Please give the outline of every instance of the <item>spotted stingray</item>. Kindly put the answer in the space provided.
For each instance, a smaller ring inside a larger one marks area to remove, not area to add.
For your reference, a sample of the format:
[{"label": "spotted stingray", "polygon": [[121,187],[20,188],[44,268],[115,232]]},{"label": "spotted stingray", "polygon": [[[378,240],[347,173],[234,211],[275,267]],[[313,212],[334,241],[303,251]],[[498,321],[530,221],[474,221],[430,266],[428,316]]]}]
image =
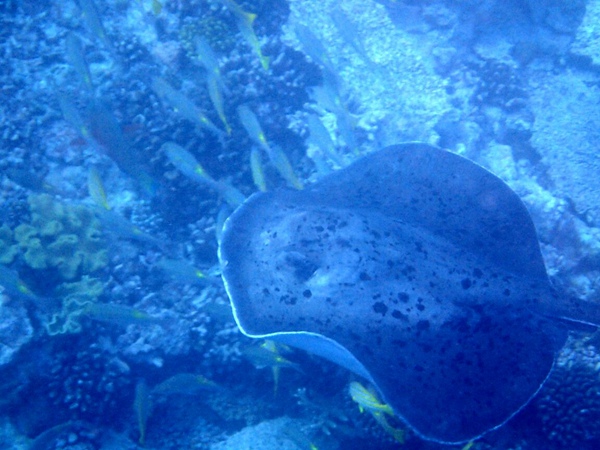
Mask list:
[{"label": "spotted stingray", "polygon": [[384,148],[300,191],[284,190],[255,194],[236,210],[226,222],[219,251],[223,277],[239,329],[249,337],[273,339],[308,350],[348,368],[371,382],[403,421],[424,439],[447,443],[464,443],[504,424],[535,395],[549,375],[557,352],[567,337],[566,321],[600,324],[600,308],[596,304],[579,303],[557,292],[548,280],[533,223],[522,201],[503,181],[470,160],[425,144],[412,143]]}]

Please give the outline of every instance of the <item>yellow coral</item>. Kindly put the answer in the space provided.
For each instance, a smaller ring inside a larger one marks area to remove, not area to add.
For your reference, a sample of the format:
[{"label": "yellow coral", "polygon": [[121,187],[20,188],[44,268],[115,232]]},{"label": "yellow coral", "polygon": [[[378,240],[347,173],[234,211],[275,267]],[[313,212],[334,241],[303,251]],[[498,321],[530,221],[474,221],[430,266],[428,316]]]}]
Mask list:
[{"label": "yellow coral", "polygon": [[27,265],[35,269],[55,269],[63,280],[73,280],[85,274],[93,272],[107,265],[108,261],[107,253],[101,235],[100,224],[91,211],[84,206],[64,204],[55,200],[52,196],[45,194],[30,196],[28,200],[31,212],[31,222],[27,224],[22,224],[16,227],[14,235],[23,251],[23,258]]}]

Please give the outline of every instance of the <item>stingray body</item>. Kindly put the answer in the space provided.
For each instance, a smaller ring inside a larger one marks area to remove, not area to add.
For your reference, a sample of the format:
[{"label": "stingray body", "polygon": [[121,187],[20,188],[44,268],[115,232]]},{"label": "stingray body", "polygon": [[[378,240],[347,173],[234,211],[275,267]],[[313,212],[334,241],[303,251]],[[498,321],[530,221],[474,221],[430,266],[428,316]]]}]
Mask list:
[{"label": "stingray body", "polygon": [[411,143],[382,149],[300,191],[286,190],[255,194],[234,212],[226,223],[219,251],[223,277],[239,329],[248,336],[273,339],[305,349],[340,364],[371,381],[399,417],[424,438],[445,443],[463,443],[505,423],[535,395],[551,371],[556,351],[564,344],[567,331],[547,316],[585,321],[599,318],[596,306],[582,306],[559,295],[549,283],[532,221],[520,198],[499,178],[465,158],[425,144]]}]

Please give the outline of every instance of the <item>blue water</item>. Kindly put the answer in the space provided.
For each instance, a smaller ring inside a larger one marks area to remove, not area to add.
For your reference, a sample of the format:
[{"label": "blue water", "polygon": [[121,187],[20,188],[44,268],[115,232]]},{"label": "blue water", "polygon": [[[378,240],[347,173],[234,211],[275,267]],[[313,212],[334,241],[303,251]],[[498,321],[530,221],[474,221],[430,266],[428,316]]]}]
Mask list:
[{"label": "blue water", "polygon": [[[220,276],[217,251],[223,221],[244,199],[259,190],[300,188],[346,166],[363,155],[397,142],[418,141],[440,146],[475,161],[505,180],[526,203],[537,229],[551,282],[568,294],[593,303],[599,300],[600,214],[597,141],[600,136],[600,0],[566,2],[514,0],[427,1],[229,0],[0,1],[0,287],[0,449],[182,449],[435,449],[448,447],[422,440],[401,421],[388,415],[388,432],[367,412],[361,413],[347,392],[350,381],[367,382],[328,361],[292,348],[266,346],[239,333]],[[600,434],[600,390],[598,345],[587,329],[577,330],[559,355],[552,375],[536,397],[508,423],[477,440],[470,449],[598,449]],[[405,430],[404,445],[394,441],[389,430]]]}]

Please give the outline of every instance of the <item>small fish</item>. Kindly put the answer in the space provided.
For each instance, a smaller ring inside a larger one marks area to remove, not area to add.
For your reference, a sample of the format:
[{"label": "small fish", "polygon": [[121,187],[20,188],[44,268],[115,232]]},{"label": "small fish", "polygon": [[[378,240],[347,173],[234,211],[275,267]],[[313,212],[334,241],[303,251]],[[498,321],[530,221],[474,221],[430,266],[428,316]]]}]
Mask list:
[{"label": "small fish", "polygon": [[182,259],[173,259],[163,258],[155,264],[156,266],[169,275],[172,279],[185,284],[205,284],[218,281],[220,278],[214,276],[204,272],[190,264],[190,263]]},{"label": "small fish", "polygon": [[94,35],[104,42],[108,47],[111,47],[111,43],[107,37],[104,27],[100,18],[93,0],[78,0],[79,6],[82,12],[82,16],[87,27],[92,33]]},{"label": "small fish", "polygon": [[105,191],[104,186],[97,168],[92,167],[88,173],[87,185],[89,194],[96,204],[107,211],[111,210],[111,207],[108,202],[107,196]]},{"label": "small fish", "polygon": [[152,7],[153,13],[157,16],[161,13],[163,6],[163,4],[158,0],[152,0]]},{"label": "small fish", "polygon": [[161,147],[161,149],[165,154],[171,163],[182,173],[187,177],[197,182],[205,184],[213,187],[216,180],[209,175],[190,152],[178,145],[172,142],[166,142]]},{"label": "small fish", "polygon": [[111,110],[100,101],[96,100],[91,103],[88,112],[91,134],[96,142],[100,144],[107,154],[117,165],[121,171],[137,181],[139,186],[149,195],[153,195],[156,183],[154,179],[148,170],[147,164],[147,160],[143,154],[136,150],[128,138],[124,135],[120,124]]},{"label": "small fish", "polygon": [[225,128],[226,133],[230,135],[232,130],[227,120],[224,110],[224,106],[222,93],[222,89],[220,85],[219,80],[214,74],[210,74],[207,78],[207,84],[209,96],[217,113]]},{"label": "small fish", "polygon": [[393,410],[389,405],[381,403],[375,394],[358,382],[351,382],[349,386],[349,392],[351,397],[358,405],[361,412],[367,411],[372,412],[378,411],[393,416],[394,414]]},{"label": "small fish", "polygon": [[103,208],[100,208],[95,211],[103,227],[106,231],[116,235],[120,238],[129,239],[154,245],[160,248],[164,248],[164,242],[147,233],[117,213],[111,210],[107,210]]},{"label": "small fish", "polygon": [[73,32],[68,32],[66,39],[66,56],[68,61],[73,67],[80,77],[85,87],[92,92],[93,89],[93,85],[88,63],[86,61],[81,41]]},{"label": "small fish", "polygon": [[35,295],[20,278],[17,271],[10,269],[4,265],[0,265],[0,287],[2,287],[7,294],[29,299],[35,299]]},{"label": "small fish", "polygon": [[88,303],[83,309],[81,314],[93,320],[117,325],[126,326],[133,324],[155,324],[162,325],[166,322],[164,318],[155,317],[137,309],[123,305],[103,303]]},{"label": "small fish", "polygon": [[200,63],[204,66],[210,76],[215,76],[221,83],[221,75],[217,56],[208,42],[202,36],[198,36],[194,38],[196,54]]},{"label": "small fish", "polygon": [[252,140],[264,150],[268,155],[271,151],[271,150],[260,124],[256,116],[247,105],[240,105],[237,109],[238,115],[243,126]]},{"label": "small fish", "polygon": [[322,150],[323,154],[330,158],[337,166],[343,167],[343,162],[339,155],[335,152],[335,146],[327,129],[319,118],[314,114],[309,114],[307,119],[309,132],[310,134],[309,141]]},{"label": "small fish", "polygon": [[212,320],[222,323],[230,323],[234,320],[231,308],[229,304],[212,301],[206,303],[201,307],[202,311],[208,314]]},{"label": "small fish", "polygon": [[44,311],[48,312],[53,311],[60,307],[62,303],[61,299],[49,297],[40,297],[33,292],[20,277],[17,271],[0,264],[0,293],[4,293],[10,297],[29,303]]},{"label": "small fish", "polygon": [[159,77],[156,77],[152,80],[151,87],[161,100],[174,109],[173,110],[184,118],[194,123],[200,127],[211,131],[220,138],[223,133],[192,101],[182,93],[174,88],[163,79]]},{"label": "small fish", "polygon": [[152,402],[149,388],[144,380],[140,380],[136,385],[135,389],[134,402],[133,406],[136,416],[138,424],[139,438],[138,442],[141,446],[145,445],[147,422],[152,412]]},{"label": "small fish", "polygon": [[201,375],[189,373],[179,373],[169,378],[155,386],[152,390],[152,395],[166,395],[179,394],[194,395],[207,390],[214,390],[220,388],[217,384]]},{"label": "small fish", "polygon": [[288,360],[280,354],[279,346],[273,341],[269,340],[265,340],[261,345],[247,347],[241,351],[243,356],[256,367],[260,369],[263,368],[270,367],[272,370],[274,382],[274,388],[273,392],[276,396],[278,389],[280,372],[281,368],[290,368],[302,373],[303,372],[298,364]]},{"label": "small fish", "polygon": [[57,97],[60,109],[64,119],[74,128],[85,141],[91,142],[91,132],[85,124],[74,103],[67,97],[59,93]]},{"label": "small fish", "polygon": [[109,210],[99,204],[98,207],[94,209],[96,216],[100,222],[104,231],[109,234],[118,238],[140,242],[152,245],[162,249],[166,243],[147,233],[113,210]]},{"label": "small fish", "polygon": [[256,116],[247,105],[240,105],[237,110],[242,124],[246,130],[250,138],[266,152],[272,164],[291,187],[298,189],[303,189],[303,185],[294,172],[289,160],[281,148],[277,147],[271,147],[268,143],[264,133]]},{"label": "small fish", "polygon": [[55,194],[59,192],[59,189],[47,182],[41,174],[27,171],[26,169],[10,167],[3,169],[4,174],[13,182],[28,190],[35,192],[43,192]]},{"label": "small fish", "polygon": [[253,147],[250,154],[250,164],[252,176],[255,185],[260,191],[265,192],[267,189],[265,176],[263,168],[262,158],[261,158],[259,150],[257,148]]},{"label": "small fish", "polygon": [[334,8],[331,13],[331,17],[335,26],[345,42],[352,46],[363,61],[373,70],[379,70],[375,64],[370,58],[362,42],[359,38],[360,34],[356,26],[346,15],[340,8]]},{"label": "small fish", "polygon": [[310,98],[323,108],[335,114],[338,131],[344,140],[347,146],[356,153],[358,146],[354,133],[354,121],[350,115],[346,107],[340,97],[337,88],[333,82],[328,82],[323,86],[318,86],[311,89]]},{"label": "small fish", "polygon": [[333,75],[337,72],[322,43],[312,31],[306,26],[296,22],[293,27],[297,38],[305,52],[312,60],[321,65]]},{"label": "small fish", "polygon": [[290,186],[298,190],[302,190],[304,187],[303,183],[300,180],[295,173],[289,160],[281,147],[275,145],[271,147],[271,151],[270,158],[273,165]]},{"label": "small fish", "polygon": [[236,18],[236,22],[238,29],[244,38],[258,57],[264,70],[269,70],[269,58],[264,56],[262,53],[258,39],[253,29],[253,23],[256,18],[256,14],[245,12],[234,0],[220,0],[233,14]]},{"label": "small fish", "polygon": [[365,411],[369,412],[373,417],[387,433],[400,443],[404,443],[404,430],[395,428],[389,424],[386,415],[393,417],[394,413],[393,409],[387,404],[381,402],[373,391],[368,389],[358,382],[350,382],[349,391],[351,397],[358,405],[361,413]]},{"label": "small fish", "polygon": [[199,183],[207,186],[218,192],[224,199],[229,204],[235,208],[245,200],[245,196],[237,189],[228,183],[222,181],[216,180],[210,176],[198,162],[191,153],[176,144],[171,142],[166,142],[161,148],[165,153],[170,162],[182,173],[189,178]]}]

